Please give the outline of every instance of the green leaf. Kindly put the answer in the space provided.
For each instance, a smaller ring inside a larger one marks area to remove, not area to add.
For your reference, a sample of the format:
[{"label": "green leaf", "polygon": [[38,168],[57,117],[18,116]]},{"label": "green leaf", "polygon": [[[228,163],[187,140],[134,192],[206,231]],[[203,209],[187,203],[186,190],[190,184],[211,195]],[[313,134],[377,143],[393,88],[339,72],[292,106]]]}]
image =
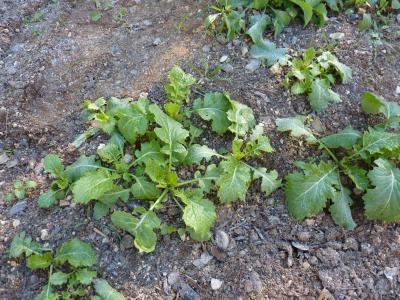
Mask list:
[{"label": "green leaf", "polygon": [[267,153],[271,153],[274,151],[272,147],[268,138],[269,137],[267,137],[263,135],[264,129],[264,125],[260,123],[253,129],[252,133],[249,138],[248,142],[246,143],[245,148],[246,156],[249,157],[256,156],[260,156],[263,152]]},{"label": "green leaf", "polygon": [[355,166],[345,167],[345,172],[354,183],[359,190],[364,191],[368,188],[369,184],[369,181],[367,175],[367,171],[358,167]]},{"label": "green leaf", "polygon": [[122,156],[123,153],[121,153],[119,146],[113,143],[108,143],[105,145],[103,144],[99,146],[97,150],[97,154],[99,155],[102,160],[108,163],[114,163],[120,160]]},{"label": "green leaf", "polygon": [[88,285],[92,283],[92,281],[96,278],[97,274],[95,271],[90,271],[86,268],[78,270],[75,274],[76,278],[81,284],[86,285]]},{"label": "green leaf", "polygon": [[395,222],[400,220],[400,170],[393,165],[390,161],[380,158],[373,162],[377,165],[368,174],[368,176],[375,188],[366,190],[368,191],[363,197],[365,205],[365,213],[369,219],[379,220],[391,222]]},{"label": "green leaf", "polygon": [[266,8],[268,6],[268,2],[270,1],[266,0],[253,0],[252,2],[252,6],[253,8],[258,10]]},{"label": "green leaf", "polygon": [[69,274],[62,272],[55,272],[57,273],[53,273],[49,278],[49,283],[52,285],[61,285],[66,284],[69,278]]},{"label": "green leaf", "polygon": [[328,81],[321,79],[315,79],[311,85],[311,92],[308,96],[308,99],[313,110],[319,112],[326,108],[330,102],[336,103],[341,102],[340,96],[331,89]]},{"label": "green leaf", "polygon": [[153,140],[154,141],[146,142],[141,144],[141,150],[136,150],[135,153],[136,160],[135,161],[136,164],[141,163],[139,164],[147,163],[147,162],[152,160],[159,161],[164,161],[165,157],[165,156],[161,151],[160,145],[155,141]]},{"label": "green leaf", "polygon": [[167,186],[166,180],[168,172],[168,168],[166,164],[166,162],[152,161],[147,161],[146,164],[145,169],[145,173],[149,176],[151,180],[158,183],[163,186]]},{"label": "green leaf", "polygon": [[296,4],[297,5],[302,9],[303,13],[304,23],[304,27],[311,21],[313,14],[313,8],[310,4],[305,1],[301,0],[290,0],[291,2]]},{"label": "green leaf", "polygon": [[330,208],[331,215],[336,224],[343,226],[344,228],[352,230],[357,226],[352,217],[350,206],[352,203],[350,196],[349,198],[350,192],[347,188],[342,187],[340,191],[336,192],[334,198],[332,199],[333,203]]},{"label": "green leaf", "polygon": [[25,188],[20,188],[22,189],[15,189],[14,192],[17,199],[21,200],[25,198],[26,193]]},{"label": "green leaf", "polygon": [[14,237],[9,250],[9,257],[18,257],[25,253],[25,256],[28,257],[33,253],[37,253],[41,251],[41,245],[34,241],[33,242],[31,237],[25,234],[27,233],[23,231]]},{"label": "green leaf", "polygon": [[[145,134],[148,128],[148,121],[147,117],[144,112],[139,110],[140,109],[135,109],[135,105],[129,105],[127,108],[119,109],[116,113],[119,119],[118,118],[117,126],[119,131],[122,135],[129,143],[134,144],[136,140],[138,135],[142,135]],[[141,104],[136,103],[137,106]]]},{"label": "green leaf", "polygon": [[364,132],[362,142],[363,143],[362,148],[359,152],[362,157],[366,150],[370,154],[382,153],[386,150],[391,151],[398,149],[400,146],[400,134],[396,133],[387,132],[373,129],[374,128],[369,128],[369,130]]},{"label": "green leaf", "polygon": [[90,15],[90,19],[94,22],[96,22],[100,20],[102,16],[102,13],[98,10],[94,10],[96,11],[92,11],[92,13]]},{"label": "green leaf", "polygon": [[194,190],[176,191],[175,193],[185,204],[183,211],[183,219],[186,225],[192,228],[197,235],[198,236],[206,237],[210,238],[211,234],[210,230],[216,219],[216,215],[215,208],[213,202],[203,198],[203,193],[199,188]]},{"label": "green leaf", "polygon": [[215,164],[212,164],[208,165],[205,173],[203,177],[200,172],[201,171],[196,171],[194,177],[197,179],[199,179],[199,183],[200,189],[207,193],[210,192],[211,188],[212,182],[215,182],[220,178],[221,174],[220,168],[218,168]]},{"label": "green leaf", "polygon": [[43,254],[36,254],[32,255],[27,258],[27,266],[31,269],[33,270],[38,269],[43,269],[49,267],[52,262],[52,256],[51,252],[46,252]]},{"label": "green leaf", "polygon": [[136,182],[132,185],[131,190],[132,193],[135,198],[135,199],[142,200],[148,200],[155,199],[159,197],[161,193],[154,183],[149,182],[145,177],[135,177]]},{"label": "green leaf", "polygon": [[228,120],[232,123],[229,127],[229,130],[234,133],[238,136],[243,136],[251,129],[255,126],[256,122],[251,108],[234,100],[230,100],[231,105],[231,109],[227,113]]},{"label": "green leaf", "polygon": [[67,262],[74,267],[89,267],[93,266],[96,262],[96,254],[91,245],[78,239],[75,238],[61,245],[61,246],[57,251],[57,253],[54,259],[57,264],[63,264]]},{"label": "green leaf", "polygon": [[51,174],[52,176],[56,178],[65,176],[64,175],[64,166],[58,156],[54,154],[49,154],[43,159],[43,163],[45,171]]},{"label": "green leaf", "polygon": [[155,128],[154,131],[159,139],[166,143],[166,146],[162,148],[162,152],[168,155],[176,156],[176,159],[180,161],[186,156],[187,152],[186,148],[181,144],[185,143],[186,138],[189,136],[189,132],[183,128],[182,124],[179,123],[171,118],[161,111],[157,105],[150,105],[149,111],[154,114],[156,123],[162,127]]},{"label": "green leaf", "polygon": [[216,21],[221,14],[222,13],[215,13],[217,14],[212,14],[207,16],[204,21],[204,25],[206,29],[208,29],[212,23],[213,24]]},{"label": "green leaf", "polygon": [[44,286],[41,291],[37,296],[35,296],[34,300],[57,300],[59,299],[58,295],[53,292],[53,289],[52,289],[50,284],[48,284]]},{"label": "green leaf", "polygon": [[190,74],[185,73],[180,67],[176,66],[169,71],[168,75],[169,83],[165,86],[165,90],[167,94],[167,98],[174,103],[179,104],[183,104],[184,102],[188,102],[188,97],[190,94],[190,87],[196,83],[196,79]]},{"label": "green leaf", "polygon": [[157,239],[154,229],[160,228],[161,224],[159,219],[156,214],[152,211],[148,211],[142,214],[140,219],[128,213],[121,211],[115,211],[111,216],[112,223],[117,227],[130,233],[135,237],[134,242],[135,246],[140,252],[144,252],[148,253],[154,251]]},{"label": "green leaf", "polygon": [[276,124],[278,128],[278,131],[283,132],[290,131],[290,135],[294,137],[304,137],[308,143],[313,144],[317,143],[317,139],[313,134],[309,128],[304,125],[304,121],[305,122],[307,118],[303,116],[295,116],[297,117],[287,118],[279,118],[276,120]]},{"label": "green leaf", "polygon": [[250,20],[251,26],[246,33],[247,34],[251,37],[254,44],[258,44],[263,42],[263,34],[267,25],[271,23],[271,20],[268,15],[262,14],[260,15],[256,15],[251,17]]},{"label": "green leaf", "polygon": [[94,286],[96,293],[102,298],[100,299],[109,300],[125,300],[125,297],[110,286],[107,281],[103,280],[97,280],[97,281]]},{"label": "green leaf", "polygon": [[265,197],[269,195],[281,186],[281,181],[282,180],[278,179],[278,175],[277,171],[273,170],[274,171],[267,172],[267,169],[263,167],[255,169],[254,168],[254,173],[253,178],[256,179],[261,178],[261,191],[265,193]]},{"label": "green leaf", "polygon": [[46,192],[41,194],[38,199],[38,203],[39,207],[44,208],[48,208],[55,204],[58,200],[60,200],[64,198],[65,194],[63,190],[54,190],[50,189],[50,190]]},{"label": "green leaf", "polygon": [[196,111],[203,120],[210,121],[211,119],[212,130],[218,133],[218,134],[222,134],[226,132],[230,124],[230,122],[227,117],[227,112],[230,108],[229,97],[223,93],[216,92],[214,93],[207,93],[204,97],[204,99],[195,99],[193,106],[193,110]]},{"label": "green leaf", "polygon": [[247,191],[251,181],[251,172],[250,168],[232,157],[229,158],[229,159],[220,163],[220,167],[222,168],[222,174],[216,183],[218,188],[218,197],[222,203],[229,203],[238,200],[244,201],[246,196]]},{"label": "green leaf", "polygon": [[339,61],[336,56],[329,52],[323,52],[317,59],[319,63],[323,68],[327,69],[331,66],[336,69],[339,74],[343,84],[351,83],[350,82],[352,79],[352,72],[351,68],[340,62]]},{"label": "green leaf", "polygon": [[25,185],[26,189],[33,189],[37,187],[37,183],[35,181],[31,180],[30,180],[26,182]]},{"label": "green leaf", "polygon": [[362,97],[361,106],[364,112],[371,114],[375,114],[382,113],[386,118],[388,120],[394,119],[396,121],[392,127],[396,127],[399,121],[400,113],[400,105],[395,102],[389,102],[381,97],[370,92],[365,92]]},{"label": "green leaf", "polygon": [[314,163],[306,163],[302,164],[303,173],[297,172],[289,174],[286,178],[285,192],[288,202],[288,209],[291,215],[298,219],[303,219],[319,212],[325,207],[328,199],[334,199],[336,189],[332,186],[340,184],[336,169],[331,162],[320,162],[319,166]]},{"label": "green leaf", "polygon": [[194,144],[189,147],[188,152],[188,153],[185,159],[185,163],[188,165],[192,165],[194,164],[199,165],[204,158],[207,162],[208,161],[214,156],[218,156],[218,152],[217,152],[213,149],[209,148],[209,147],[204,145]]},{"label": "green leaf", "polygon": [[285,57],[287,50],[286,48],[276,48],[276,44],[267,40],[263,40],[256,44],[253,44],[250,49],[250,54],[252,58],[259,59],[267,63],[268,66],[271,66],[284,57]]},{"label": "green leaf", "polygon": [[110,175],[108,171],[104,170],[99,170],[93,173],[89,173],[82,177],[77,181],[76,181],[72,187],[72,192],[74,196],[74,201],[78,203],[86,204],[91,200],[95,200],[100,198],[107,192],[113,189],[114,186],[113,181],[115,178],[115,176]]},{"label": "green leaf", "polygon": [[359,21],[357,25],[357,26],[360,31],[364,31],[371,28],[373,24],[373,20],[370,14],[364,13],[363,16],[362,20]]},{"label": "green leaf", "polygon": [[87,173],[93,171],[97,170],[101,165],[100,162],[96,161],[95,156],[93,155],[89,156],[83,155],[81,155],[74,163],[66,167],[65,174],[68,179],[72,182],[76,181]]},{"label": "green leaf", "polygon": [[292,17],[287,11],[272,9],[272,10],[274,14],[274,27],[275,31],[274,36],[275,38],[279,36],[282,32],[285,27],[291,22],[293,18]]},{"label": "green leaf", "polygon": [[323,138],[321,140],[327,147],[332,148],[339,148],[341,147],[346,149],[350,149],[360,140],[362,135],[359,131],[352,128],[352,127],[348,127],[343,130],[335,134],[330,135]]},{"label": "green leaf", "polygon": [[225,25],[227,29],[227,39],[230,40],[234,39],[244,28],[245,24],[245,22],[242,18],[243,16],[244,15],[234,10],[231,10],[229,14],[223,13],[223,17]]}]

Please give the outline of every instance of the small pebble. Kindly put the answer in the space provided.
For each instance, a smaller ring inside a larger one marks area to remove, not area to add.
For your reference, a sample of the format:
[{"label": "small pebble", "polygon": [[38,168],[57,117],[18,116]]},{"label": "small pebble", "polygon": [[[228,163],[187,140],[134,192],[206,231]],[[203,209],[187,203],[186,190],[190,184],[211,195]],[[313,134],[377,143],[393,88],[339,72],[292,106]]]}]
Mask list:
[{"label": "small pebble", "polygon": [[24,211],[27,205],[27,202],[25,201],[20,201],[13,205],[9,211],[9,216],[12,217]]},{"label": "small pebble", "polygon": [[14,228],[18,227],[20,224],[21,223],[20,220],[16,219],[12,221],[14,222],[12,224]]},{"label": "small pebble", "polygon": [[173,272],[169,274],[168,273],[167,281],[169,285],[173,285],[177,283],[178,283],[179,279],[180,281],[180,276],[178,272]]},{"label": "small pebble", "polygon": [[232,73],[234,70],[233,66],[230,64],[224,64],[224,66],[223,64],[221,68],[224,72],[228,73]]},{"label": "small pebble", "polygon": [[244,46],[241,48],[241,55],[244,56],[248,53],[248,47]]},{"label": "small pebble", "polygon": [[399,95],[400,95],[400,85],[396,87],[396,94]]},{"label": "small pebble", "polygon": [[153,41],[153,45],[156,46],[160,45],[161,43],[161,38],[157,37],[159,38],[157,38]]},{"label": "small pebble", "polygon": [[18,160],[14,159],[15,160],[8,161],[6,165],[7,168],[12,168],[18,165]]},{"label": "small pebble", "polygon": [[227,233],[221,230],[218,230],[215,235],[215,242],[218,248],[219,248],[222,250],[227,250],[227,249],[229,245],[229,237]]},{"label": "small pebble", "polygon": [[213,256],[209,255],[210,254],[203,252],[205,253],[202,253],[200,258],[193,261],[193,265],[194,265],[199,269],[201,269],[207,265],[213,258]]},{"label": "small pebble", "polygon": [[221,288],[223,282],[222,281],[218,279],[212,278],[211,281],[211,286],[212,290],[217,290]]},{"label": "small pebble", "polygon": [[220,59],[219,62],[220,60],[220,64],[221,63],[225,62],[228,58],[228,56],[227,55],[223,55]]},{"label": "small pebble", "polygon": [[332,39],[336,40],[340,40],[344,39],[345,35],[344,33],[340,32],[336,32],[331,34],[328,36]]},{"label": "small pebble", "polygon": [[384,274],[389,280],[393,280],[396,275],[398,274],[399,268],[397,267],[392,267],[394,268],[389,267],[385,267],[384,272]]},{"label": "small pebble", "polygon": [[253,72],[258,69],[261,65],[261,61],[257,59],[251,59],[249,63],[245,66],[245,69],[249,71],[249,72]]},{"label": "small pebble", "polygon": [[4,153],[0,155],[0,165],[3,164],[8,163],[6,162],[10,159],[9,158],[6,153]]},{"label": "small pebble", "polygon": [[41,240],[48,240],[49,238],[48,230],[47,229],[43,229],[41,230],[41,234],[40,236]]}]

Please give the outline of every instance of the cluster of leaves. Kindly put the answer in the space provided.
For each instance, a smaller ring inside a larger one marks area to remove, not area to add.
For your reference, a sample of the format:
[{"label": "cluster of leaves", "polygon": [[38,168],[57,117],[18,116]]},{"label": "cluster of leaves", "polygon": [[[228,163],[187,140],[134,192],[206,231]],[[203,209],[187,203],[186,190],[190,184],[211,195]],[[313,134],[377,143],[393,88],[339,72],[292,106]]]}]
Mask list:
[{"label": "cluster of leaves", "polygon": [[318,56],[316,51],[312,48],[308,48],[303,55],[303,59],[293,59],[290,69],[285,78],[284,83],[285,88],[289,88],[293,94],[301,94],[305,93],[308,95],[308,99],[313,110],[319,112],[326,108],[330,102],[340,102],[341,100],[339,95],[331,89],[332,84],[333,86],[338,78],[342,83],[346,84],[350,82],[352,78],[352,72],[350,68],[341,62],[330,52],[324,52]]},{"label": "cluster of leaves", "polygon": [[261,11],[266,18],[267,25],[274,27],[275,37],[279,35],[287,25],[297,18],[301,18],[304,22],[305,27],[311,22],[321,26],[326,22],[327,16],[327,7],[334,11],[339,11],[338,0],[246,0],[216,0],[216,5],[211,8],[217,12],[208,16],[205,21],[206,28],[212,26],[216,28],[221,32],[226,31],[227,37],[230,40],[234,38],[239,34],[244,32],[248,23],[247,20],[255,16]]},{"label": "cluster of leaves", "polygon": [[14,183],[14,188],[13,192],[7,193],[5,197],[6,202],[11,202],[15,200],[16,199],[21,200],[25,198],[27,190],[28,191],[34,189],[38,186],[36,182],[32,180],[24,181],[20,180],[16,180]]},{"label": "cluster of leaves", "polygon": [[355,0],[354,5],[362,14],[362,18],[357,25],[360,30],[367,30],[372,29],[376,31],[378,29],[379,25],[387,23],[388,18],[395,12],[400,10],[400,0],[381,0],[377,1],[365,0]]},{"label": "cluster of leaves", "polygon": [[356,228],[351,212],[352,199],[358,199],[361,194],[364,202],[365,213],[368,219],[396,222],[400,220],[400,169],[396,167],[399,158],[400,148],[400,133],[393,129],[398,128],[400,119],[400,106],[396,103],[387,101],[367,91],[363,96],[362,101],[362,110],[369,114],[383,114],[386,120],[382,123],[362,132],[349,127],[335,134],[319,138],[305,124],[306,118],[301,116],[290,118],[278,119],[276,123],[279,131],[285,132],[289,131],[292,137],[303,138],[308,144],[318,146],[331,159],[314,159],[309,162],[298,161],[295,165],[301,170],[290,174],[286,177],[285,190],[290,214],[299,219],[303,219],[319,212],[328,205],[333,219],[336,223],[348,229]]},{"label": "cluster of leaves", "polygon": [[90,298],[93,300],[121,300],[125,299],[122,294],[113,289],[105,280],[96,279],[97,273],[91,269],[96,263],[96,253],[89,244],[77,239],[73,239],[61,245],[57,250],[55,254],[49,249],[45,248],[34,240],[24,232],[15,236],[11,244],[9,255],[11,258],[15,258],[25,256],[27,267],[33,270],[39,269],[48,271],[48,279],[47,284],[43,287],[41,292],[33,299],[38,300],[54,300],[58,299],[69,300],[88,296],[88,288],[94,283],[95,295]]},{"label": "cluster of leaves", "polygon": [[[84,204],[96,199],[94,210],[95,218],[99,218],[107,214],[119,199],[123,202],[136,201],[138,206],[131,212],[116,209],[111,216],[112,223],[117,227],[126,231],[134,236],[134,244],[141,252],[152,252],[155,248],[157,237],[155,231],[161,229],[161,233],[171,233],[176,231],[180,234],[189,233],[192,238],[201,241],[211,238],[210,230],[216,219],[215,204],[207,198],[215,185],[220,203],[228,203],[245,199],[246,193],[252,181],[261,179],[261,188],[267,195],[281,185],[276,171],[269,172],[264,168],[255,168],[247,163],[246,159],[254,158],[273,151],[268,139],[263,133],[263,125],[257,125],[252,110],[248,107],[233,100],[225,93],[208,93],[202,98],[194,101],[193,106],[180,114],[181,123],[170,117],[156,105],[143,98],[138,100],[110,98],[107,102],[102,97],[94,102],[86,101],[83,115],[99,129],[109,135],[110,139],[96,150],[99,160],[94,156],[82,156],[73,164],[65,168],[57,156],[50,153],[44,160],[44,169],[56,178],[49,191],[39,197],[39,206],[48,207],[64,196],[66,192],[72,191],[74,202]],[[236,135],[232,144],[232,153],[224,155],[204,145],[196,144],[195,141],[203,132],[189,121],[193,114],[198,114],[202,120],[211,121],[212,130],[219,134],[230,132]],[[170,80],[166,88],[168,98],[173,104],[187,102],[190,91],[187,87],[194,82],[193,78],[179,69],[175,68],[169,74]],[[169,204],[180,207],[185,227],[178,229],[171,225],[161,221],[156,212]],[[208,161],[213,158],[221,162],[201,168],[197,167],[204,161]],[[192,179],[178,178],[188,170],[192,170]],[[203,175],[201,169],[205,170]]]}]

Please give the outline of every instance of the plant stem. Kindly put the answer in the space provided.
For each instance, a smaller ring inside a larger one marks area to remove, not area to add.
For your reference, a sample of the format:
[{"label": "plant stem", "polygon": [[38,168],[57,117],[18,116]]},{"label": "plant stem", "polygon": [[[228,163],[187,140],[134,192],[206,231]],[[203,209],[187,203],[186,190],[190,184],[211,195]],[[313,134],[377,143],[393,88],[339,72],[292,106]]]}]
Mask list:
[{"label": "plant stem", "polygon": [[341,166],[341,164],[337,158],[333,153],[324,143],[319,140],[317,140],[320,145],[325,149],[330,156],[335,162],[337,164],[340,166]]},{"label": "plant stem", "polygon": [[183,212],[183,210],[184,208],[182,206],[179,202],[175,197],[172,197],[175,202],[180,208]]},{"label": "plant stem", "polygon": [[202,178],[198,178],[185,181],[179,183],[175,186],[178,187],[183,186],[188,184],[195,183],[201,180],[215,180],[219,178],[217,177],[200,177]]},{"label": "plant stem", "polygon": [[165,189],[156,201],[150,206],[149,211],[153,211],[156,206],[160,203],[168,192],[170,190],[166,189]]}]

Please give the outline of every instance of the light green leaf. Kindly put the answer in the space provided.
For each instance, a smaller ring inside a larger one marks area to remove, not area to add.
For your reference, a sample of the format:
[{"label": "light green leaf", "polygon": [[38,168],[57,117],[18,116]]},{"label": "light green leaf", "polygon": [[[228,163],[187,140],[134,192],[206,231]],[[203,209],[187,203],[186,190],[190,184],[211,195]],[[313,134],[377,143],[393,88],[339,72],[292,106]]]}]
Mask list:
[{"label": "light green leaf", "polygon": [[352,72],[351,68],[340,62],[339,61],[336,56],[329,52],[323,52],[317,59],[319,63],[323,68],[327,69],[331,66],[336,69],[340,76],[342,81],[342,83],[347,84],[348,82],[349,84],[352,79]]},{"label": "light green leaf", "polygon": [[138,110],[134,109],[133,104],[127,108],[118,110],[117,114],[118,118],[117,126],[119,131],[128,142],[132,144],[135,143],[137,136],[145,134],[148,128],[148,120],[145,114]]},{"label": "light green leaf", "polygon": [[148,200],[155,199],[159,197],[161,193],[154,183],[149,182],[145,177],[135,177],[136,182],[132,185],[131,190],[132,193],[135,198],[135,199],[142,200]]},{"label": "light green leaf", "polygon": [[214,164],[210,164],[209,166],[208,164],[206,171],[204,175],[205,176],[201,175],[200,171],[196,171],[194,177],[197,179],[199,179],[199,183],[200,189],[207,193],[210,192],[212,183],[213,182],[215,183],[220,177],[221,176],[221,172],[219,168]]},{"label": "light green leaf", "polygon": [[99,170],[93,173],[89,173],[82,177],[77,181],[76,181],[72,187],[72,192],[74,196],[74,202],[86,204],[91,200],[96,200],[103,196],[107,192],[114,188],[113,180],[115,179],[115,176],[110,175],[108,171],[104,170]]},{"label": "light green leaf", "polygon": [[375,188],[366,190],[368,191],[363,197],[365,205],[365,213],[369,219],[379,220],[391,222],[395,222],[400,220],[400,170],[394,166],[391,162],[381,158],[374,161],[376,165],[368,174],[368,176]]},{"label": "light green leaf", "polygon": [[308,96],[308,99],[313,110],[319,112],[326,108],[330,102],[336,103],[341,102],[340,96],[331,89],[329,84],[326,80],[320,79],[315,79],[311,85],[311,92]]},{"label": "light green leaf", "polygon": [[274,64],[280,59],[284,58],[286,54],[287,50],[286,48],[277,48],[275,44],[276,43],[271,42],[267,40],[263,40],[256,44],[253,44],[250,49],[250,54],[252,58],[259,59],[267,63],[268,66],[272,66]]},{"label": "light green leaf", "polygon": [[91,245],[78,239],[75,238],[61,245],[61,246],[57,251],[57,253],[54,259],[57,264],[63,264],[67,262],[74,267],[88,267],[93,266],[96,262],[96,254]]},{"label": "light green leaf", "polygon": [[113,163],[119,161],[122,156],[119,146],[113,143],[108,143],[105,145],[103,144],[98,147],[97,152],[97,153],[103,161],[109,163]]},{"label": "light green leaf", "polygon": [[218,197],[222,203],[229,203],[238,200],[244,201],[246,196],[247,191],[251,181],[251,172],[250,168],[232,157],[227,160],[220,163],[220,167],[222,168],[222,174],[216,183],[218,188]]},{"label": "light green leaf", "polygon": [[313,14],[313,8],[310,4],[305,1],[301,0],[289,0],[299,6],[302,10],[303,12],[304,23],[304,27],[311,21]]},{"label": "light green leaf", "polygon": [[81,284],[86,285],[88,285],[92,283],[93,279],[96,278],[97,274],[95,271],[90,271],[86,268],[78,270],[75,274],[76,278]]},{"label": "light green leaf", "polygon": [[233,39],[243,30],[245,25],[245,21],[242,18],[243,16],[244,15],[234,10],[231,10],[229,14],[223,13],[223,17],[225,25],[227,29],[227,36],[228,40],[232,40]]},{"label": "light green leaf", "polygon": [[204,158],[207,162],[208,161],[214,156],[218,156],[218,153],[213,149],[209,148],[209,147],[204,145],[194,144],[189,147],[187,157],[186,155],[185,162],[187,165],[191,165],[195,164],[199,165]]},{"label": "light green leaf", "polygon": [[288,209],[291,215],[298,219],[303,219],[319,212],[325,207],[328,199],[332,199],[335,195],[335,189],[333,186],[340,184],[336,169],[331,162],[320,162],[319,166],[314,163],[306,163],[302,164],[303,173],[297,172],[289,174],[286,178],[285,192],[288,203]]},{"label": "light green leaf", "polygon": [[154,141],[146,142],[141,144],[141,150],[136,150],[135,153],[136,160],[135,161],[136,164],[143,164],[150,160],[160,161],[164,161],[165,157],[165,156],[161,151],[160,145],[155,141],[153,140]]},{"label": "light green leaf", "polygon": [[352,217],[350,206],[351,206],[352,202],[351,198],[349,196],[350,192],[347,188],[342,187],[340,191],[336,192],[334,198],[332,199],[333,203],[330,208],[331,215],[336,224],[343,226],[344,228],[352,230],[357,226]]},{"label": "light green leaf", "polygon": [[332,148],[339,148],[341,147],[346,149],[350,149],[360,140],[362,135],[359,131],[352,128],[352,127],[348,127],[343,130],[335,134],[330,135],[323,138],[321,140],[327,147]]},{"label": "light green leaf", "polygon": [[73,182],[77,180],[86,174],[86,173],[97,170],[100,166],[100,162],[96,161],[95,156],[93,155],[89,156],[83,155],[81,155],[74,163],[66,167],[65,174],[70,181],[71,182]]},{"label": "light green leaf", "polygon": [[232,123],[229,127],[229,130],[234,133],[238,136],[243,136],[251,129],[255,126],[256,122],[251,108],[234,100],[230,100],[231,105],[231,109],[227,113],[228,120]]},{"label": "light green leaf", "polygon": [[374,22],[370,14],[364,13],[363,16],[362,20],[359,21],[357,25],[358,29],[362,31],[364,31],[371,28]]},{"label": "light green leaf", "polygon": [[278,131],[283,132],[290,131],[290,135],[294,137],[304,137],[308,143],[313,144],[317,143],[317,139],[313,134],[309,128],[304,125],[304,123],[306,119],[306,117],[302,116],[295,116],[297,117],[287,118],[279,118],[276,120],[276,124],[278,128]]},{"label": "light green leaf", "polygon": [[361,168],[355,166],[345,167],[345,172],[354,183],[359,190],[364,191],[368,188],[369,184],[369,181],[367,175],[367,171]]},{"label": "light green leaf", "polygon": [[262,14],[260,15],[256,15],[251,17],[250,20],[251,26],[246,33],[252,38],[254,44],[258,44],[263,42],[263,34],[267,25],[271,23],[271,20],[268,15]]},{"label": "light green leaf", "polygon": [[43,163],[45,171],[51,174],[55,178],[64,176],[64,166],[58,156],[54,154],[49,154],[43,159]]},{"label": "light green leaf", "polygon": [[271,145],[270,144],[269,138],[263,135],[264,129],[264,125],[260,123],[254,128],[245,146],[245,150],[246,154],[247,157],[258,156],[260,156],[263,152],[267,153],[271,153],[274,151]]},{"label": "light green leaf", "polygon": [[60,200],[64,198],[65,194],[63,190],[53,190],[51,189],[46,192],[41,194],[38,199],[38,203],[39,207],[44,208],[48,208],[55,204],[58,200]]},{"label": "light green leaf", "polygon": [[216,21],[221,14],[222,13],[215,13],[217,14],[213,14],[209,15],[205,18],[204,25],[207,30],[210,26],[212,24]]},{"label": "light green leaf", "polygon": [[400,105],[395,102],[389,102],[381,97],[370,92],[365,92],[362,97],[361,106],[364,112],[371,114],[375,114],[382,113],[386,118],[389,122],[392,118],[394,123],[392,127],[396,127],[399,122],[400,112]]},{"label": "light green leaf", "polygon": [[181,105],[185,102],[188,102],[188,97],[190,94],[190,87],[196,83],[196,79],[190,74],[185,73],[180,67],[176,66],[169,71],[168,75],[169,83],[165,86],[165,90],[167,94],[167,98],[174,103]]},{"label": "light green leaf", "polygon": [[27,258],[27,266],[31,269],[33,270],[38,269],[43,269],[49,267],[52,262],[52,256],[51,252],[46,252],[43,254],[36,254],[32,255]]},{"label": "light green leaf", "polygon": [[33,253],[37,253],[41,251],[41,247],[40,244],[35,241],[33,241],[31,237],[27,235],[25,231],[23,231],[14,237],[9,250],[9,257],[18,257],[25,253],[25,256],[28,257]]},{"label": "light green leaf", "polygon": [[369,130],[364,132],[362,142],[363,146],[359,153],[363,156],[364,151],[366,151],[370,154],[382,153],[386,150],[390,151],[398,149],[400,146],[400,134],[396,133],[382,131],[373,129],[374,128],[369,128]]},{"label": "light green leaf", "polygon": [[62,272],[55,272],[57,273],[53,273],[49,278],[49,283],[52,285],[61,285],[66,284],[69,278],[69,274]]},{"label": "light green leaf", "polygon": [[265,197],[269,195],[281,186],[281,181],[282,180],[278,179],[278,175],[277,171],[273,170],[274,171],[267,172],[267,169],[263,167],[253,170],[254,172],[253,178],[256,179],[261,178],[261,191],[265,193]]},{"label": "light green leaf", "polygon": [[44,286],[41,291],[37,296],[35,296],[34,300],[57,300],[59,299],[58,295],[53,292],[53,289],[52,289],[50,284],[48,284]]},{"label": "light green leaf", "polygon": [[274,14],[274,27],[275,31],[274,36],[275,38],[279,36],[282,32],[285,27],[291,22],[293,18],[292,17],[287,11],[272,9],[272,10]]},{"label": "light green leaf", "polygon": [[106,280],[97,280],[94,287],[97,294],[100,296],[102,300],[125,300],[125,297],[110,286]]},{"label": "light green leaf", "polygon": [[227,117],[227,112],[230,108],[229,96],[223,93],[216,92],[214,93],[207,93],[204,97],[204,99],[195,99],[193,106],[193,110],[196,111],[203,120],[210,121],[211,119],[212,130],[220,134],[226,132],[230,124],[230,122]]}]

